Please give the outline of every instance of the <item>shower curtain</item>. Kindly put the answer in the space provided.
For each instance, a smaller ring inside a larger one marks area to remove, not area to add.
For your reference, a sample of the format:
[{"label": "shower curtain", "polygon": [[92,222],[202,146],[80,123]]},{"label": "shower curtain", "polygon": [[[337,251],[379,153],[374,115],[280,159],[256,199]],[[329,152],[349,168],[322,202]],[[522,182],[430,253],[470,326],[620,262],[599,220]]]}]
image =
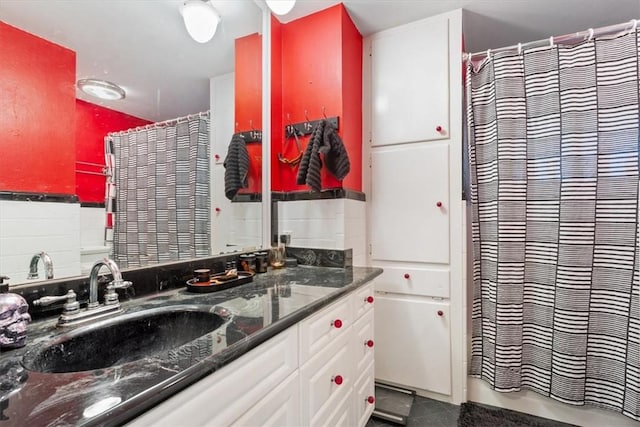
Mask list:
[{"label": "shower curtain", "polygon": [[467,64],[467,103],[471,181],[473,268],[472,346],[470,373],[487,381],[496,391],[507,392],[529,389],[572,405],[590,404],[618,411],[640,421],[640,230],[638,226],[639,156],[639,35],[635,33],[593,39],[577,45],[540,47],[520,52],[495,53],[477,68]]},{"label": "shower curtain", "polygon": [[121,267],[143,266],[154,263],[188,259],[210,254],[209,114],[206,113],[148,126],[107,136],[106,146],[113,146],[115,160],[114,177],[116,200],[113,224],[113,246],[114,258]]}]

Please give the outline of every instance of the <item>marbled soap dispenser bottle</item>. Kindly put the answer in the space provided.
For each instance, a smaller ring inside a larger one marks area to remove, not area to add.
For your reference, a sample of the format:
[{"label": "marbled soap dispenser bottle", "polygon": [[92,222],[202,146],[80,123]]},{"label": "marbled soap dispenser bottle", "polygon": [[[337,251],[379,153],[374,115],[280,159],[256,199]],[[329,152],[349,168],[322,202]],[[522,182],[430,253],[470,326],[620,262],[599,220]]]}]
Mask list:
[{"label": "marbled soap dispenser bottle", "polygon": [[17,348],[22,347],[26,344],[27,336],[27,323],[32,320],[28,312],[29,306],[25,299],[19,294],[9,293],[9,284],[4,282],[10,278],[0,275],[0,348]]}]

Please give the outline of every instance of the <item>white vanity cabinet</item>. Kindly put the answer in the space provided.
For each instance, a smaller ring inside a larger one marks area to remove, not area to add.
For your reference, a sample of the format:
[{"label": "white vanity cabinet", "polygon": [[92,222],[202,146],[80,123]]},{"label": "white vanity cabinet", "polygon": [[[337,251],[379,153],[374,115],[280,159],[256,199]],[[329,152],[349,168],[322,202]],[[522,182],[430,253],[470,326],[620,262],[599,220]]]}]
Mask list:
[{"label": "white vanity cabinet", "polygon": [[[176,394],[130,422],[129,426],[173,427],[182,425],[219,427],[231,425],[293,374],[297,373],[298,363],[298,326],[294,325],[217,371]],[[268,407],[263,410],[268,413],[273,413],[275,407],[282,407],[282,402],[266,402]],[[290,410],[296,410],[295,401],[290,400],[283,403],[291,406]]]},{"label": "white vanity cabinet", "polygon": [[178,425],[201,426],[275,426],[279,427],[322,426],[364,426],[373,410],[374,366],[373,340],[374,304],[374,284],[369,283],[346,295],[252,350],[233,362],[177,394],[130,422],[128,426],[174,426]]},{"label": "white vanity cabinet", "polygon": [[371,55],[365,59],[365,99],[370,99],[369,123],[370,145],[368,151],[371,166],[368,192],[370,265],[383,268],[384,272],[376,281],[376,378],[381,382],[413,390],[424,395],[458,404],[464,400],[464,332],[463,234],[462,229],[462,10],[457,10],[417,21],[374,34],[365,39],[364,47]]},{"label": "white vanity cabinet", "polygon": [[368,391],[367,397],[373,397],[374,384],[373,369],[369,369],[374,360],[374,291],[373,284],[368,284],[353,292],[350,297],[339,301],[301,322],[300,327],[300,375],[302,409],[301,418],[301,426],[363,426],[373,411],[374,401],[368,402],[366,406],[360,404],[359,388]]}]

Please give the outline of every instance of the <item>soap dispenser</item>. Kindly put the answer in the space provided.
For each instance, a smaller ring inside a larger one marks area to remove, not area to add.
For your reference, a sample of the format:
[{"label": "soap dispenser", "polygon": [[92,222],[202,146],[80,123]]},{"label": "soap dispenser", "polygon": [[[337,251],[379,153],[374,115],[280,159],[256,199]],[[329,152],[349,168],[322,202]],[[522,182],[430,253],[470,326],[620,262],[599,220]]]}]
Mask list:
[{"label": "soap dispenser", "polygon": [[32,320],[28,312],[29,307],[27,302],[20,294],[9,293],[9,284],[4,282],[10,278],[0,275],[0,348],[17,348],[25,346],[27,338],[27,323]]}]

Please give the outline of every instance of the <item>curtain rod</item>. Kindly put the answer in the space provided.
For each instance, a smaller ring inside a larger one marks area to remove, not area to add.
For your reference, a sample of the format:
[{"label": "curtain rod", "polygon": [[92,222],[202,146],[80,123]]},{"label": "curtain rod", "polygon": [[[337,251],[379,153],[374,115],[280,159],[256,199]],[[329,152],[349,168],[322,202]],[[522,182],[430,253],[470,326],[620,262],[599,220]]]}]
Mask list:
[{"label": "curtain rod", "polygon": [[128,133],[155,128],[177,124],[198,117],[208,117],[210,114],[210,110],[207,111],[196,113],[182,117],[167,120],[160,122],[153,123],[143,126],[136,127],[121,131],[111,132],[107,134],[107,137],[114,136],[121,136]]},{"label": "curtain rod", "polygon": [[467,61],[485,58],[489,56],[493,53],[515,50],[520,53],[523,49],[528,48],[539,47],[547,44],[551,46],[555,44],[573,44],[601,36],[610,34],[636,31],[638,24],[638,20],[634,19],[628,22],[613,25],[595,29],[591,28],[583,31],[559,36],[552,36],[548,39],[539,40],[525,43],[519,43],[515,45],[494,49],[488,49],[487,51],[474,53],[463,53],[462,60]]}]

